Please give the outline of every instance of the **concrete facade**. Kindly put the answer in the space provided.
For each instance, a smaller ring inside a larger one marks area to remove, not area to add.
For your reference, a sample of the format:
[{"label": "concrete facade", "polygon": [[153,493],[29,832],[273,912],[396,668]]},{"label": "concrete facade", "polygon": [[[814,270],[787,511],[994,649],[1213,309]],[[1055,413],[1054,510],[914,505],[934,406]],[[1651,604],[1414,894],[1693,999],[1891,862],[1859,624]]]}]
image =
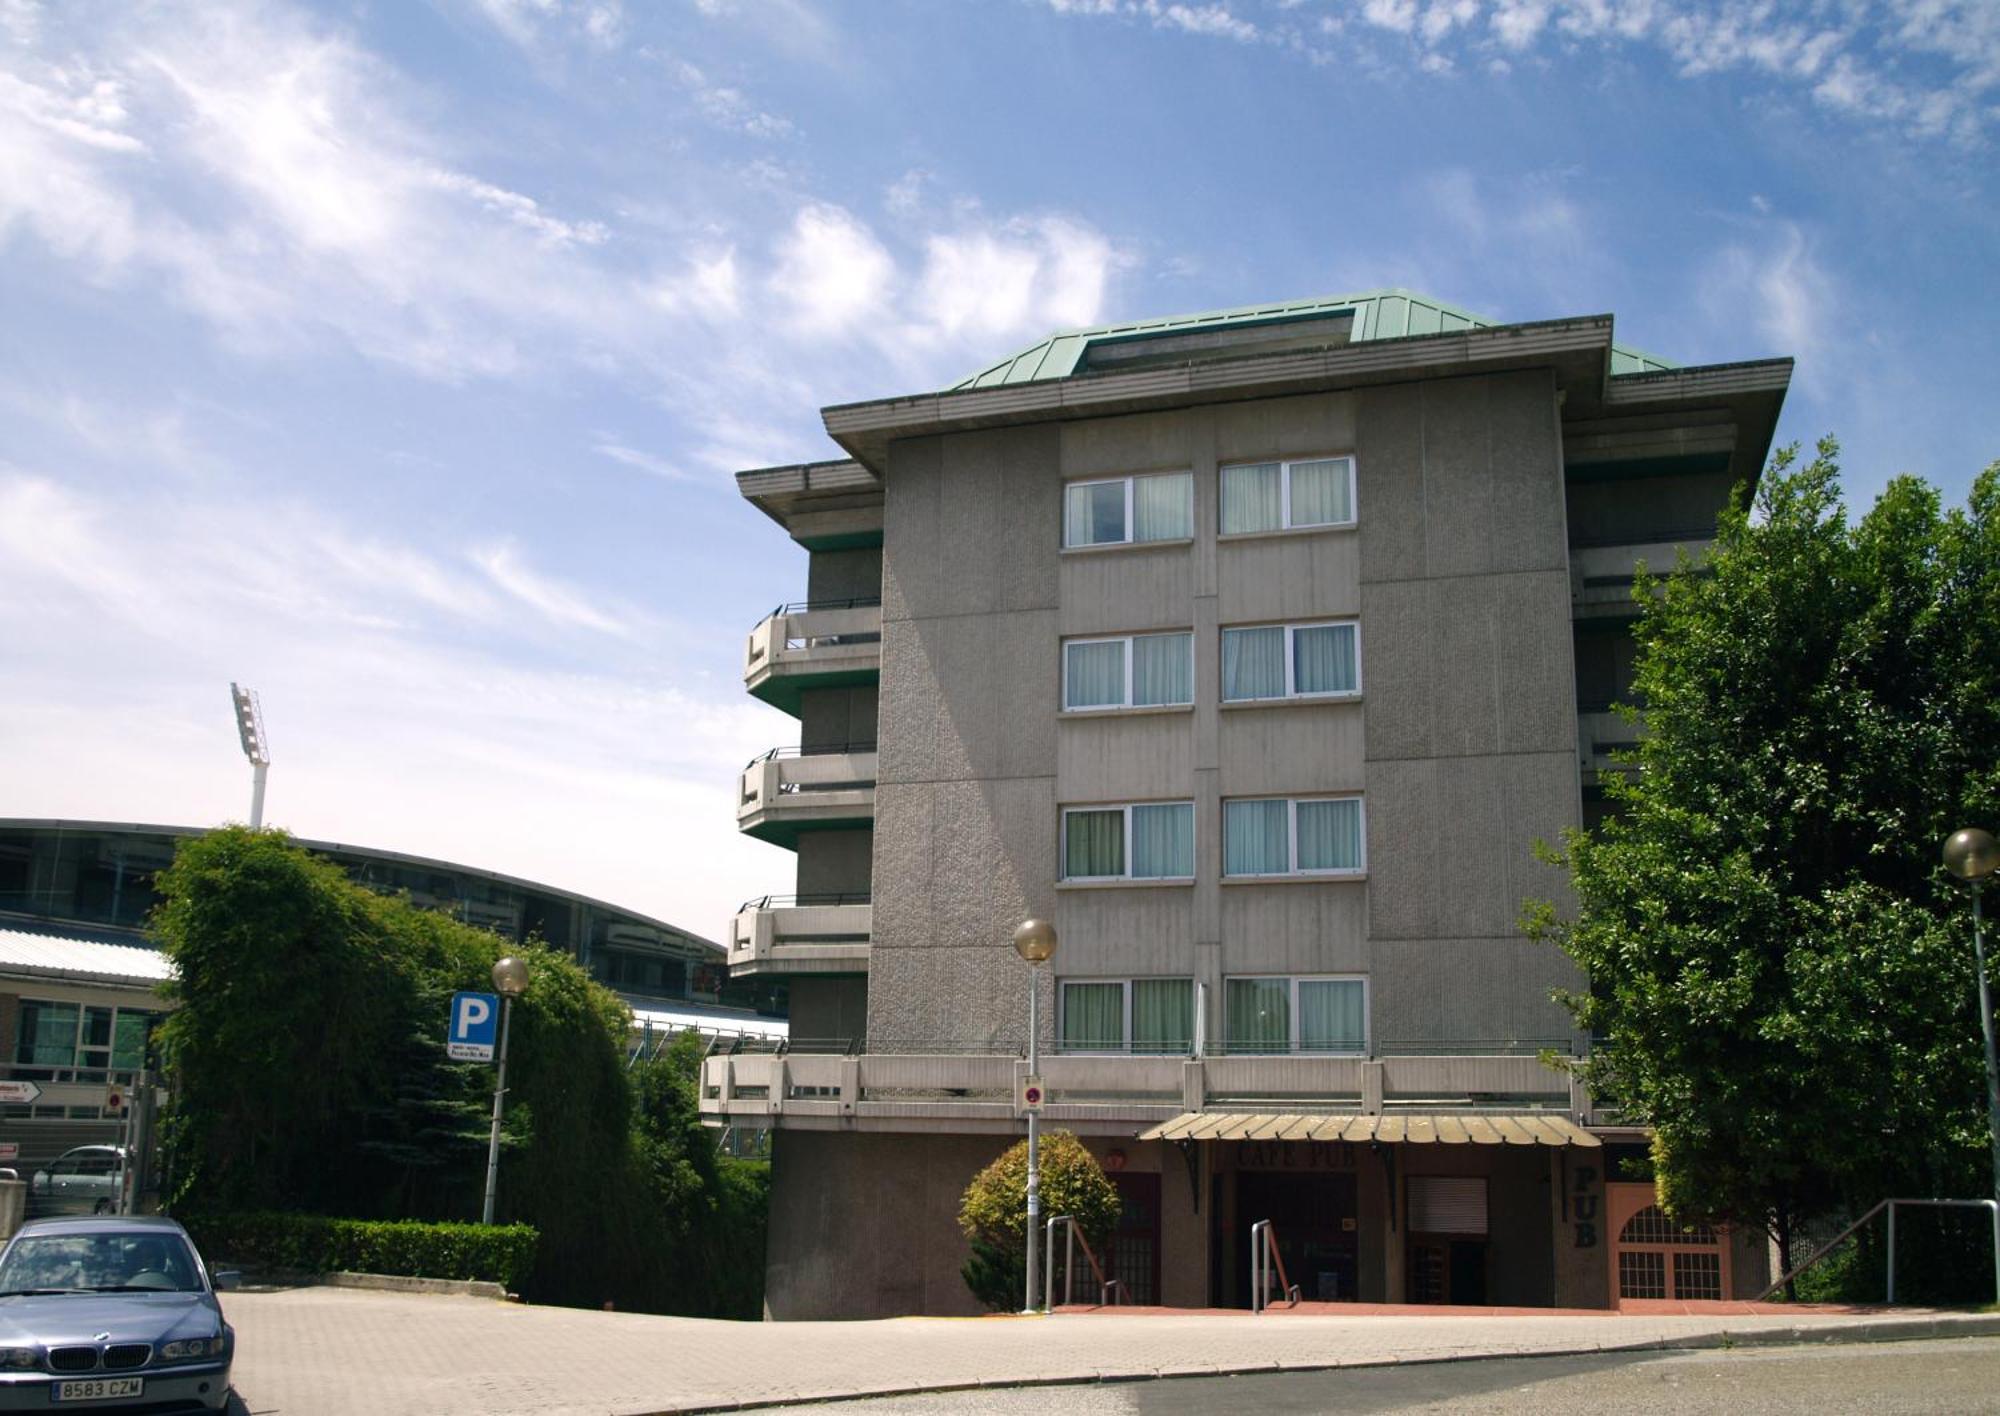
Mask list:
[{"label": "concrete facade", "polygon": [[[1630,577],[1637,562],[1702,543],[1729,488],[1761,465],[1789,364],[1613,375],[1608,319],[1358,344],[1341,334],[1320,351],[1225,332],[1182,365],[1121,356],[1096,373],[826,409],[827,429],[856,460],[742,474],[744,492],[810,551],[813,604],[880,599],[878,674],[852,682],[855,621],[826,641],[824,674],[797,697],[804,750],[876,746],[873,827],[799,834],[799,896],[865,891],[872,905],[864,974],[793,979],[795,1013],[845,1040],[849,1060],[731,1058],[704,1074],[704,1111],[777,1127],[767,1306],[775,1318],[967,1311],[955,1212],[966,1182],[1020,1129],[1007,1080],[1020,1081],[1034,988],[1052,1124],[1069,1126],[1117,1170],[1151,1228],[1120,1235],[1121,1263],[1154,1245],[1165,1302],[1247,1303],[1249,1223],[1271,1218],[1295,1280],[1337,1298],[1596,1305],[1616,1296],[1601,1234],[1603,1163],[1587,1130],[1536,1146],[1478,1144],[1481,1114],[1590,1118],[1588,1098],[1533,1057],[1588,1049],[1553,994],[1585,983],[1560,955],[1523,940],[1517,921],[1530,900],[1569,904],[1562,875],[1536,859],[1536,846],[1596,818],[1612,751],[1608,706],[1630,688]],[[1229,802],[1358,798],[1360,857],[1334,873],[1230,874],[1224,836]],[[1332,695],[1224,700],[1227,631],[1330,623],[1352,625],[1359,681]],[[1169,879],[1065,879],[1065,812],[1189,803],[1193,870]],[[1066,640],[1189,634],[1192,701],[1154,706],[1066,707]],[[1335,524],[1224,532],[1226,467],[1351,458],[1351,515]],[[1151,981],[1185,984],[1199,1019],[1172,1057],[1129,1055],[1134,1036],[1064,1045],[1067,984]],[[1068,489],[1161,474],[1190,481],[1188,535],[1066,545]],[[1361,1036],[1306,1043],[1301,979],[1363,985]],[[1233,1030],[1231,980],[1285,979],[1287,1044]],[[1363,1143],[1295,1139],[1345,1114],[1467,1117]],[[1263,1129],[1171,1144],[1144,1138],[1156,1122],[1214,1111],[1251,1113]],[[1029,973],[1006,943],[1027,917],[1052,919],[1062,942],[1052,966]],[[1466,1229],[1410,1234],[1412,1204]],[[856,544],[872,510],[880,546]],[[842,537],[814,544],[838,512]]]}]

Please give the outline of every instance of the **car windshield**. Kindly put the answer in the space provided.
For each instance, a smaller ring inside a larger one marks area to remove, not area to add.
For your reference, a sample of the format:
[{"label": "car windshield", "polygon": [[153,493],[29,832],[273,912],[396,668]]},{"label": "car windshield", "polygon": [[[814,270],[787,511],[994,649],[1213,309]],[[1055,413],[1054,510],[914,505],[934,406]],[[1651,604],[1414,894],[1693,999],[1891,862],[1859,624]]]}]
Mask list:
[{"label": "car windshield", "polygon": [[0,1297],[28,1293],[148,1291],[199,1291],[202,1285],[196,1263],[186,1243],[176,1235],[147,1231],[109,1231],[80,1234],[32,1235],[17,1238],[0,1260]]}]

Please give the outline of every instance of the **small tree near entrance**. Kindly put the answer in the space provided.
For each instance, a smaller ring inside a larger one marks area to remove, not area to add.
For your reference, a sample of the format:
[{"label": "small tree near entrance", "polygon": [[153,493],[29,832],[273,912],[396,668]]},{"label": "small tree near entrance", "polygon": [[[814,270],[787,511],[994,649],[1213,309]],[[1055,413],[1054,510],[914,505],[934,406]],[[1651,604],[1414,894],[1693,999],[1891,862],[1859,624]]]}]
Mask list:
[{"label": "small tree near entrance", "polygon": [[[989,1310],[1017,1310],[1023,1302],[1025,1285],[1027,1142],[1017,1142],[973,1178],[963,1196],[959,1223],[973,1250],[961,1273],[971,1291]],[[1096,1160],[1074,1134],[1056,1130],[1040,1138],[1040,1191],[1044,1218],[1072,1214],[1094,1250],[1104,1257],[1121,1212],[1119,1194]]]}]

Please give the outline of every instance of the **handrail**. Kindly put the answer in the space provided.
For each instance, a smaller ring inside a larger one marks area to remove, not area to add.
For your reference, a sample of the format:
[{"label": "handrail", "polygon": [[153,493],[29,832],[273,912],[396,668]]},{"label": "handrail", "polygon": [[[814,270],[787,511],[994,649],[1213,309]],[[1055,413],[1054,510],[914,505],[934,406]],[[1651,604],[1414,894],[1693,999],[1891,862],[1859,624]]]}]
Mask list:
[{"label": "handrail", "polygon": [[1258,1220],[1251,1228],[1251,1306],[1254,1314],[1267,1310],[1271,1266],[1275,1265],[1280,1288],[1289,1307],[1297,1307],[1302,1299],[1301,1289],[1290,1282],[1282,1260],[1272,1220]]},{"label": "handrail", "polygon": [[1119,1279],[1106,1277],[1102,1265],[1073,1215],[1057,1215],[1047,1220],[1045,1226],[1045,1246],[1043,1312],[1053,1312],[1054,1248],[1056,1226],[1065,1226],[1064,1307],[1073,1305],[1074,1267],[1075,1248],[1080,1244],[1099,1288],[1101,1306],[1112,1306],[1114,1290],[1122,1302],[1129,1303],[1125,1284]]},{"label": "handrail", "polygon": [[769,895],[745,901],[735,913],[741,914],[753,910],[780,908],[834,906],[868,904],[872,903],[872,891],[861,891],[792,895]]},{"label": "handrail", "polygon": [[831,745],[774,747],[750,760],[745,770],[768,761],[823,756],[856,755],[876,752],[879,746],[875,740]]},{"label": "handrail", "polygon": [[882,603],[879,595],[820,600],[782,604],[774,610],[768,618],[815,611],[880,607]]},{"label": "handrail", "polygon": [[1896,1206],[1986,1208],[1992,1218],[1996,1302],[2000,1302],[2000,1201],[1991,1199],[1886,1198],[1878,1202],[1860,1217],[1757,1295],[1756,1301],[1762,1302],[1813,1265],[1865,1225],[1878,1213],[1888,1210],[1886,1303],[1894,1304],[1896,1279],[1895,1249],[1896,1243],[1895,1210]]}]

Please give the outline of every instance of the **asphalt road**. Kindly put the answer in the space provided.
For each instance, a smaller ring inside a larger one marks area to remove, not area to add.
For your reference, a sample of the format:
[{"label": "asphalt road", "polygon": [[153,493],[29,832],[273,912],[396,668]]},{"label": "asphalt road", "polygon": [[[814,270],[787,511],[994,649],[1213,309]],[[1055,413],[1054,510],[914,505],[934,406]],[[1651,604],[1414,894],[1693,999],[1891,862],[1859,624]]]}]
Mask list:
[{"label": "asphalt road", "polygon": [[956,1393],[786,1408],[832,1416],[1195,1416],[1239,1412],[1278,1416],[1312,1413],[1479,1413],[1483,1416],[1596,1416],[1608,1412],[1671,1412],[1675,1416],[1781,1416],[1862,1411],[1871,1416],[1938,1416],[1942,1413],[2000,1413],[2000,1339],[1965,1339],[1581,1357],[1518,1357],[1299,1374],[1162,1380],[1119,1384]]}]

